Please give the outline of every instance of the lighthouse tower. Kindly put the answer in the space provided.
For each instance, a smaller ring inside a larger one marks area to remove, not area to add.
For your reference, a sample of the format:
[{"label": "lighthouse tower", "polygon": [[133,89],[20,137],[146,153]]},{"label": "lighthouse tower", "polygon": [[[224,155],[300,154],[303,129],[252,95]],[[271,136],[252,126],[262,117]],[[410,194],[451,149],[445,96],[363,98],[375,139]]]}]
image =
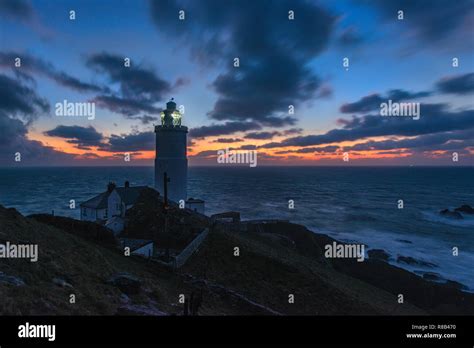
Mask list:
[{"label": "lighthouse tower", "polygon": [[187,197],[187,167],[188,163],[187,158],[187,127],[181,125],[182,114],[176,108],[176,104],[172,98],[166,105],[166,110],[161,112],[161,125],[155,126],[156,140],[155,179],[155,188],[162,194],[164,194],[164,180],[165,172],[169,181],[167,187],[169,200],[179,203],[180,199],[186,201]]}]

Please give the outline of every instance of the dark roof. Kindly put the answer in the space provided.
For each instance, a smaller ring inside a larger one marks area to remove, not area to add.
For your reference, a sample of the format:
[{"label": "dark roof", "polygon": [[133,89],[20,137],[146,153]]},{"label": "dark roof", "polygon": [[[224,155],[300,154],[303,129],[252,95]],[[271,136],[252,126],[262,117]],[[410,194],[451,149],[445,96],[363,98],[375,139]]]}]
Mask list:
[{"label": "dark roof", "polygon": [[121,198],[123,202],[127,205],[134,204],[137,200],[140,194],[143,189],[147,188],[147,186],[134,186],[130,187],[116,187],[115,189]]},{"label": "dark roof", "polygon": [[80,204],[80,206],[97,209],[103,209],[107,208],[108,204],[108,200],[109,192],[106,191]]},{"label": "dark roof", "polygon": [[137,250],[138,249],[153,242],[152,240],[136,239],[125,238],[121,238],[120,240],[123,248],[128,247],[129,247],[131,251]]}]

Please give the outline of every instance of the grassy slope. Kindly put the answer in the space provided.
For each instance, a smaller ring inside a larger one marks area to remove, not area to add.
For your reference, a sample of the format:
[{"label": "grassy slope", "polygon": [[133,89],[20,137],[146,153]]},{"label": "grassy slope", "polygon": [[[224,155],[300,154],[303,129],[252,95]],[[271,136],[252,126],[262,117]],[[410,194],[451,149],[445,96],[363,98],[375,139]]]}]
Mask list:
[{"label": "grassy slope", "polygon": [[[350,315],[371,314],[424,314],[424,312],[409,304],[396,305],[396,296],[335,271],[321,256],[320,248],[311,238],[311,234],[304,234],[306,240],[301,240],[300,245],[289,247],[284,243],[249,233],[238,234],[221,231],[216,231],[210,235],[204,246],[190,260],[181,272],[214,282],[236,291],[277,312],[288,314]],[[288,303],[288,294],[295,294],[295,304]],[[233,254],[235,245],[240,248],[240,257]]]},{"label": "grassy slope", "polygon": [[[408,303],[397,305],[395,292],[389,287],[384,289],[369,279],[362,281],[351,276],[347,270],[329,262],[322,256],[320,235],[316,235],[297,225],[285,224],[274,228],[265,226],[264,233],[232,233],[217,229],[212,232],[200,249],[178,273],[170,273],[154,263],[138,258],[123,256],[118,250],[105,247],[57,228],[58,224],[47,225],[32,218],[25,218],[12,209],[6,209],[0,206],[0,242],[7,240],[20,243],[39,243],[39,260],[36,264],[25,260],[0,260],[0,271],[23,279],[27,286],[17,287],[0,283],[0,314],[116,314],[121,304],[121,291],[105,282],[115,272],[127,272],[141,279],[143,283],[141,294],[131,296],[132,304],[143,304],[171,314],[181,314],[182,306],[177,303],[179,294],[203,291],[203,302],[199,313],[208,315],[259,314],[268,314],[270,310],[284,314],[422,314],[430,313]],[[64,278],[73,285],[74,289],[57,287],[51,280],[56,277]],[[69,304],[69,293],[75,293],[77,304]],[[295,295],[295,304],[289,304],[287,298],[290,293]],[[234,246],[240,247],[240,257],[233,256]],[[78,224],[75,228],[80,229],[82,225]]]},{"label": "grassy slope", "polygon": [[[166,311],[173,310],[172,304],[179,285],[164,272],[156,272],[141,260],[123,256],[118,251],[100,246],[53,227],[25,218],[12,209],[6,209],[0,206],[0,240],[8,240],[12,242],[38,244],[39,252],[39,260],[35,263],[19,259],[0,259],[0,271],[23,279],[27,286],[17,287],[0,283],[0,313],[17,315],[26,314],[115,314],[120,304],[121,291],[105,282],[115,272],[128,272],[142,279],[146,291],[134,298],[135,303],[148,302],[150,298],[163,305],[160,309]],[[55,277],[66,279],[73,285],[74,289],[59,287],[51,281]],[[76,294],[76,304],[69,304],[69,293]]]}]

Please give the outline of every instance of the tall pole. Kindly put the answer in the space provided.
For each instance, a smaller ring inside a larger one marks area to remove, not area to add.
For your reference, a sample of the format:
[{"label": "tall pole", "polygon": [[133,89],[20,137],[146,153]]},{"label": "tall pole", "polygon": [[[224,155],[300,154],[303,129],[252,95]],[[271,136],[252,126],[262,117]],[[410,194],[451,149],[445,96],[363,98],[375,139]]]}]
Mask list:
[{"label": "tall pole", "polygon": [[168,205],[168,183],[170,182],[170,178],[168,178],[167,173],[168,172],[164,172],[164,178],[163,176],[164,183],[163,188],[164,186],[164,208],[167,209]]},{"label": "tall pole", "polygon": [[[170,178],[168,178],[167,173],[168,172],[164,172],[164,178],[163,176],[164,184],[164,192],[163,209],[164,217],[165,229],[164,233],[167,239],[169,244],[170,240],[168,233],[168,216],[167,212],[168,208],[168,183],[170,182]],[[166,250],[166,258],[169,263],[170,258],[169,245],[168,243]]]}]

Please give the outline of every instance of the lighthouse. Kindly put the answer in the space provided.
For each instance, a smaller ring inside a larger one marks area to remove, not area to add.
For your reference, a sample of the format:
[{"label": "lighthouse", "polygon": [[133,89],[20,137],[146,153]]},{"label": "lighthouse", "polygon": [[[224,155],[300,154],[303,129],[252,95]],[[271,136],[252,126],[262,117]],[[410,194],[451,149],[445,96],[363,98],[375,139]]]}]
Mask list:
[{"label": "lighthouse", "polygon": [[187,127],[181,125],[182,114],[176,108],[176,104],[173,98],[166,104],[166,109],[161,112],[161,125],[155,126],[156,140],[155,175],[155,188],[163,195],[165,190],[164,185],[165,172],[168,180],[167,186],[168,198],[176,203],[187,200],[187,169],[188,165],[187,154]]}]

